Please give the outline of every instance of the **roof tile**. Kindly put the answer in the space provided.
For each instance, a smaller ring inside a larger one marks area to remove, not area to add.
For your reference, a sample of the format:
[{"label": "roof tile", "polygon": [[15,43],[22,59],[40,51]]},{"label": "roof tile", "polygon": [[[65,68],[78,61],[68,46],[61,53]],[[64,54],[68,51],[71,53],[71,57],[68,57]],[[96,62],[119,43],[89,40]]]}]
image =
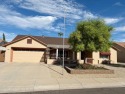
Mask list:
[{"label": "roof tile", "polygon": [[121,46],[125,48],[125,42],[116,42],[116,45],[117,43],[120,47]]},{"label": "roof tile", "polygon": [[[49,44],[58,45],[62,45],[63,43],[63,38],[52,37],[40,36],[31,36],[42,42],[48,45]],[[12,41],[12,42],[20,39],[27,36],[28,35],[19,35],[15,37]],[[65,42],[64,43],[65,45],[69,45],[68,42],[68,38],[65,38]]]}]

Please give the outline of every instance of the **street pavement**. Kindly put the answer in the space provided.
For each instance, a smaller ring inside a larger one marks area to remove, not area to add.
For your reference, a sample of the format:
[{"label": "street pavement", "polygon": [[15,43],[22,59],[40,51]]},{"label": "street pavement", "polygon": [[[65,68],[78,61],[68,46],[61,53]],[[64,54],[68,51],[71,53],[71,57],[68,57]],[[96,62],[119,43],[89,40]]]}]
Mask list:
[{"label": "street pavement", "polygon": [[[0,93],[9,93],[26,92],[49,91],[57,91],[73,89],[88,89],[97,88],[95,89],[101,88],[122,87],[120,88],[125,87],[125,68],[119,68],[108,66],[103,66],[112,69],[115,71],[115,74],[68,74],[61,66],[51,65],[47,65],[43,63],[0,63]],[[108,94],[110,93],[106,93],[104,94]],[[63,76],[62,74],[63,72]],[[56,94],[55,92],[54,94]],[[88,92],[87,94],[89,94]]]},{"label": "street pavement", "polygon": [[60,90],[45,91],[28,92],[14,93],[8,93],[11,94],[125,94],[124,89],[125,91],[125,87],[117,87],[115,88],[95,88],[87,89],[89,88],[85,89],[74,89]]}]

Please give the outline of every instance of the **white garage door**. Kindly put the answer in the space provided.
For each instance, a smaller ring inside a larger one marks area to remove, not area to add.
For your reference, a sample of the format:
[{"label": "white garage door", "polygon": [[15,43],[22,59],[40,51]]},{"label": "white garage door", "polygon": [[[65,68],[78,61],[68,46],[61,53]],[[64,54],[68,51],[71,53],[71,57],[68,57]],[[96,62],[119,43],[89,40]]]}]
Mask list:
[{"label": "white garage door", "polygon": [[34,63],[35,63],[39,62],[44,61],[44,51],[42,50],[32,50],[24,49],[26,50],[22,49],[24,50],[20,49],[17,49],[13,51],[13,62],[26,62],[31,63],[29,62]]}]

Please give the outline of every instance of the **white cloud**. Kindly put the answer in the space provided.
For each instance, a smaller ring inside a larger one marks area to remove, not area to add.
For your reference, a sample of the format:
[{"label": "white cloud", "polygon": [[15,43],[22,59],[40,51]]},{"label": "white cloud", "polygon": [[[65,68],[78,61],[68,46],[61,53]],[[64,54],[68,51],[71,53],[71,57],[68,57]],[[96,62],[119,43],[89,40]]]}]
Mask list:
[{"label": "white cloud", "polygon": [[5,6],[4,5],[0,5],[0,11],[1,15],[0,16],[11,15],[21,16],[21,14],[15,11],[11,10]]},{"label": "white cloud", "polygon": [[124,18],[107,18],[109,17],[105,18],[107,17],[103,17],[96,15],[93,14],[93,13],[86,11],[84,11],[83,14],[83,18],[86,19],[90,19],[103,18],[107,25],[108,24],[113,24],[117,23],[123,19]]},{"label": "white cloud", "polygon": [[117,27],[116,26],[115,31],[125,31],[125,26],[119,26],[121,27]]},{"label": "white cloud", "polygon": [[12,42],[13,37],[14,39],[16,35],[15,33],[11,33],[3,31],[0,30],[0,36],[1,40],[4,32],[6,39],[6,41],[10,42],[11,40]]},{"label": "white cloud", "polygon": [[83,14],[83,18],[86,19],[90,19],[88,18],[93,19],[97,18],[99,17],[95,15],[90,12],[86,11],[84,11]]},{"label": "white cloud", "polygon": [[123,19],[121,18],[104,18],[104,21],[108,24],[113,24],[117,23]]},{"label": "white cloud", "polygon": [[[60,28],[58,24],[61,24],[59,23],[55,25],[55,21],[56,23],[58,19],[59,19],[65,15],[64,10],[65,8],[66,12],[66,20],[69,25],[76,23],[76,21],[82,20],[99,18],[103,18],[107,24],[114,24],[122,20],[122,18],[108,18],[91,13],[93,12],[83,10],[81,7],[85,7],[84,6],[77,3],[72,0],[8,0],[9,4],[13,3],[18,5],[16,6],[18,7],[30,10],[41,13],[41,14],[44,13],[52,16],[25,16],[13,10],[15,8],[9,9],[8,10],[7,5],[6,7],[2,5],[1,7],[0,5],[0,14],[1,12],[0,19],[0,24],[7,24],[18,27],[19,28],[27,29],[28,28],[39,29],[43,29],[51,31],[59,31],[59,27]],[[8,1],[6,0],[5,0],[6,2]]]},{"label": "white cloud", "polygon": [[0,7],[0,14],[1,12],[0,19],[0,24],[7,24],[21,28],[25,29],[28,28],[39,29],[52,30],[50,29],[54,30],[53,24],[57,19],[56,17],[50,16],[25,16],[17,12],[11,10],[5,7],[1,6]]},{"label": "white cloud", "polygon": [[113,6],[124,6],[121,2],[117,2],[113,4],[115,5]]},{"label": "white cloud", "polygon": [[[71,0],[66,0],[68,1],[64,0],[26,0],[22,2],[22,0],[20,0],[18,1],[19,7],[26,9],[32,10],[40,13],[44,13],[52,15],[58,17],[63,17],[65,14],[64,12],[66,12],[66,15],[68,18],[77,19],[81,19],[82,9],[78,8],[81,7],[83,7],[83,5],[78,4],[75,2]],[[10,0],[12,1],[14,0]]]},{"label": "white cloud", "polygon": [[28,28],[43,29],[49,30],[50,27],[52,27],[52,23],[57,19],[55,17],[47,16],[43,17],[45,16],[41,16],[29,17],[24,17],[12,16],[8,16],[0,19],[3,21],[4,23],[4,21],[9,24],[16,26],[20,28],[25,28],[23,29]]}]

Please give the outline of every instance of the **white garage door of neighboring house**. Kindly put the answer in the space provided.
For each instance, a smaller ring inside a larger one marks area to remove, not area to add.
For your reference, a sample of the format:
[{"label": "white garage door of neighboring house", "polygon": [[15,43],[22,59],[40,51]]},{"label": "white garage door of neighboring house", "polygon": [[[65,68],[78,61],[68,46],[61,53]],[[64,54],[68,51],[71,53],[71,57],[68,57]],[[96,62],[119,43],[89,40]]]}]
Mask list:
[{"label": "white garage door of neighboring house", "polygon": [[44,50],[35,50],[31,49],[33,50],[29,49],[17,49],[13,50],[13,57],[12,62],[22,62],[26,63],[24,62],[31,63],[29,62],[33,63],[36,63],[44,61],[44,57],[45,53],[44,55]]}]

